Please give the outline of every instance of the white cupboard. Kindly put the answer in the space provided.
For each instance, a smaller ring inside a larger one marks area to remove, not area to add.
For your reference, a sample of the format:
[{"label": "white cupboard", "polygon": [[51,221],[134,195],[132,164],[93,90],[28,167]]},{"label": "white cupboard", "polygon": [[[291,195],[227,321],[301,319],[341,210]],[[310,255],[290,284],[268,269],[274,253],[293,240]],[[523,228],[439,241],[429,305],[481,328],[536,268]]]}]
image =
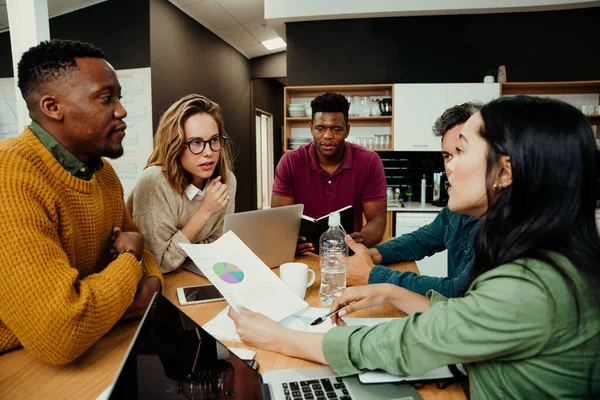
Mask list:
[{"label": "white cupboard", "polygon": [[[396,212],[396,223],[394,237],[400,236],[406,233],[410,233],[432,222],[437,216],[438,212]],[[444,251],[425,258],[416,262],[421,275],[440,277],[448,277],[447,258],[447,250]]]},{"label": "white cupboard", "polygon": [[433,136],[432,131],[433,122],[441,115],[446,108],[446,84],[398,84],[393,86],[395,98],[393,107],[394,123],[394,151],[441,151],[441,143],[440,138]]},{"label": "white cupboard", "polygon": [[432,128],[435,121],[447,108],[470,101],[486,103],[499,97],[500,88],[498,83],[489,84],[477,83],[458,83],[454,84],[394,84],[394,104],[393,108],[394,122],[394,151],[441,151],[441,139],[433,135]]},{"label": "white cupboard", "polygon": [[467,102],[477,101],[484,104],[499,97],[500,90],[499,83],[492,83],[488,84],[478,83],[460,83],[456,84],[447,84],[446,97],[446,104],[447,108]]}]

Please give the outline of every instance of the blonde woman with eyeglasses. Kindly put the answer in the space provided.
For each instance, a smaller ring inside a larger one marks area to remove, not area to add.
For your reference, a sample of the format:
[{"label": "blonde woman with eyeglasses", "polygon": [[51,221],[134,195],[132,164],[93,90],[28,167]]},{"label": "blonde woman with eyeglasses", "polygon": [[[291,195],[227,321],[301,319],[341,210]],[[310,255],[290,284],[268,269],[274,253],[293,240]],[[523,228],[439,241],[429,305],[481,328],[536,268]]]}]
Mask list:
[{"label": "blonde woman with eyeglasses", "polygon": [[127,201],[127,208],[141,231],[162,272],[167,273],[179,269],[188,257],[177,243],[211,243],[222,235],[224,215],[235,212],[236,179],[233,173],[229,138],[225,131],[221,110],[218,104],[203,96],[191,94],[175,102],[161,117],[155,137],[155,147],[142,174]]}]

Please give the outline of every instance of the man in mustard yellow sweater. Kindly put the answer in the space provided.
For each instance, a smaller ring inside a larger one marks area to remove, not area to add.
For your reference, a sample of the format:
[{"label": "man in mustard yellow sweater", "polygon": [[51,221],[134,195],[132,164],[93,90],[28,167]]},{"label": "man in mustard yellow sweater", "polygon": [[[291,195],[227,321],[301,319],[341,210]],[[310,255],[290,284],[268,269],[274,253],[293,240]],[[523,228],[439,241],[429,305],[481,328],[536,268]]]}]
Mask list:
[{"label": "man in mustard yellow sweater", "polygon": [[162,277],[152,255],[144,245],[144,239],[126,211],[121,183],[111,165],[100,157],[116,158],[123,154],[122,142],[126,127],[123,121],[127,114],[120,101],[121,89],[114,70],[105,60],[101,50],[86,43],[63,40],[43,42],[24,53],[18,67],[19,87],[27,103],[32,123],[18,136],[0,143],[0,213],[3,222],[0,231],[0,353],[21,346],[48,363],[61,364],[74,360],[111,329],[118,320],[141,317],[153,293],[161,289]]}]

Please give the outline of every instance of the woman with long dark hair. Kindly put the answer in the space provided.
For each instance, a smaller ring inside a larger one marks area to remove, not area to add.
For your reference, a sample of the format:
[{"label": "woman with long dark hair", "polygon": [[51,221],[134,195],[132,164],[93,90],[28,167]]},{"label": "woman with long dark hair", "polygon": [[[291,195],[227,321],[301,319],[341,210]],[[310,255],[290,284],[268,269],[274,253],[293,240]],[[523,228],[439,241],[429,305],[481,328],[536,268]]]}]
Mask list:
[{"label": "woman with long dark hair", "polygon": [[[600,239],[594,221],[596,173],[595,156],[596,148],[592,131],[584,116],[576,108],[556,100],[514,96],[493,101],[467,121],[460,136],[457,154],[449,164],[449,207],[452,211],[483,218],[483,222],[477,234],[475,262],[472,283],[461,298],[447,299],[432,291],[422,296],[392,285],[372,285],[349,288],[332,304],[332,308],[350,302],[334,319],[338,325],[345,325],[341,317],[357,310],[388,302],[409,314],[408,318],[375,326],[335,328],[323,335],[288,330],[261,315],[245,310],[230,312],[242,340],[249,345],[328,364],[341,376],[373,369],[382,369],[397,375],[417,375],[448,364],[464,363],[468,370],[472,397],[478,398],[597,398],[600,394]],[[365,247],[350,241],[352,249],[367,263],[371,262]]]}]

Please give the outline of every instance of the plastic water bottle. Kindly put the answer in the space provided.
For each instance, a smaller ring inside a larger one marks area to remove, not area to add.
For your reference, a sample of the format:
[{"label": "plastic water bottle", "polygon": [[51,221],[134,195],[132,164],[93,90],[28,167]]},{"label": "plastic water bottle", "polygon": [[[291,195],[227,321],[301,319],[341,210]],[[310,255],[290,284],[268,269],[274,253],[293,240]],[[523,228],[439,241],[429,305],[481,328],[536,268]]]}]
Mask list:
[{"label": "plastic water bottle", "polygon": [[340,295],[346,287],[346,277],[348,250],[348,246],[345,238],[346,234],[340,223],[340,214],[336,212],[330,214],[328,221],[329,229],[323,233],[320,239],[320,265],[321,273],[320,302],[327,304],[331,304],[334,298]]}]

